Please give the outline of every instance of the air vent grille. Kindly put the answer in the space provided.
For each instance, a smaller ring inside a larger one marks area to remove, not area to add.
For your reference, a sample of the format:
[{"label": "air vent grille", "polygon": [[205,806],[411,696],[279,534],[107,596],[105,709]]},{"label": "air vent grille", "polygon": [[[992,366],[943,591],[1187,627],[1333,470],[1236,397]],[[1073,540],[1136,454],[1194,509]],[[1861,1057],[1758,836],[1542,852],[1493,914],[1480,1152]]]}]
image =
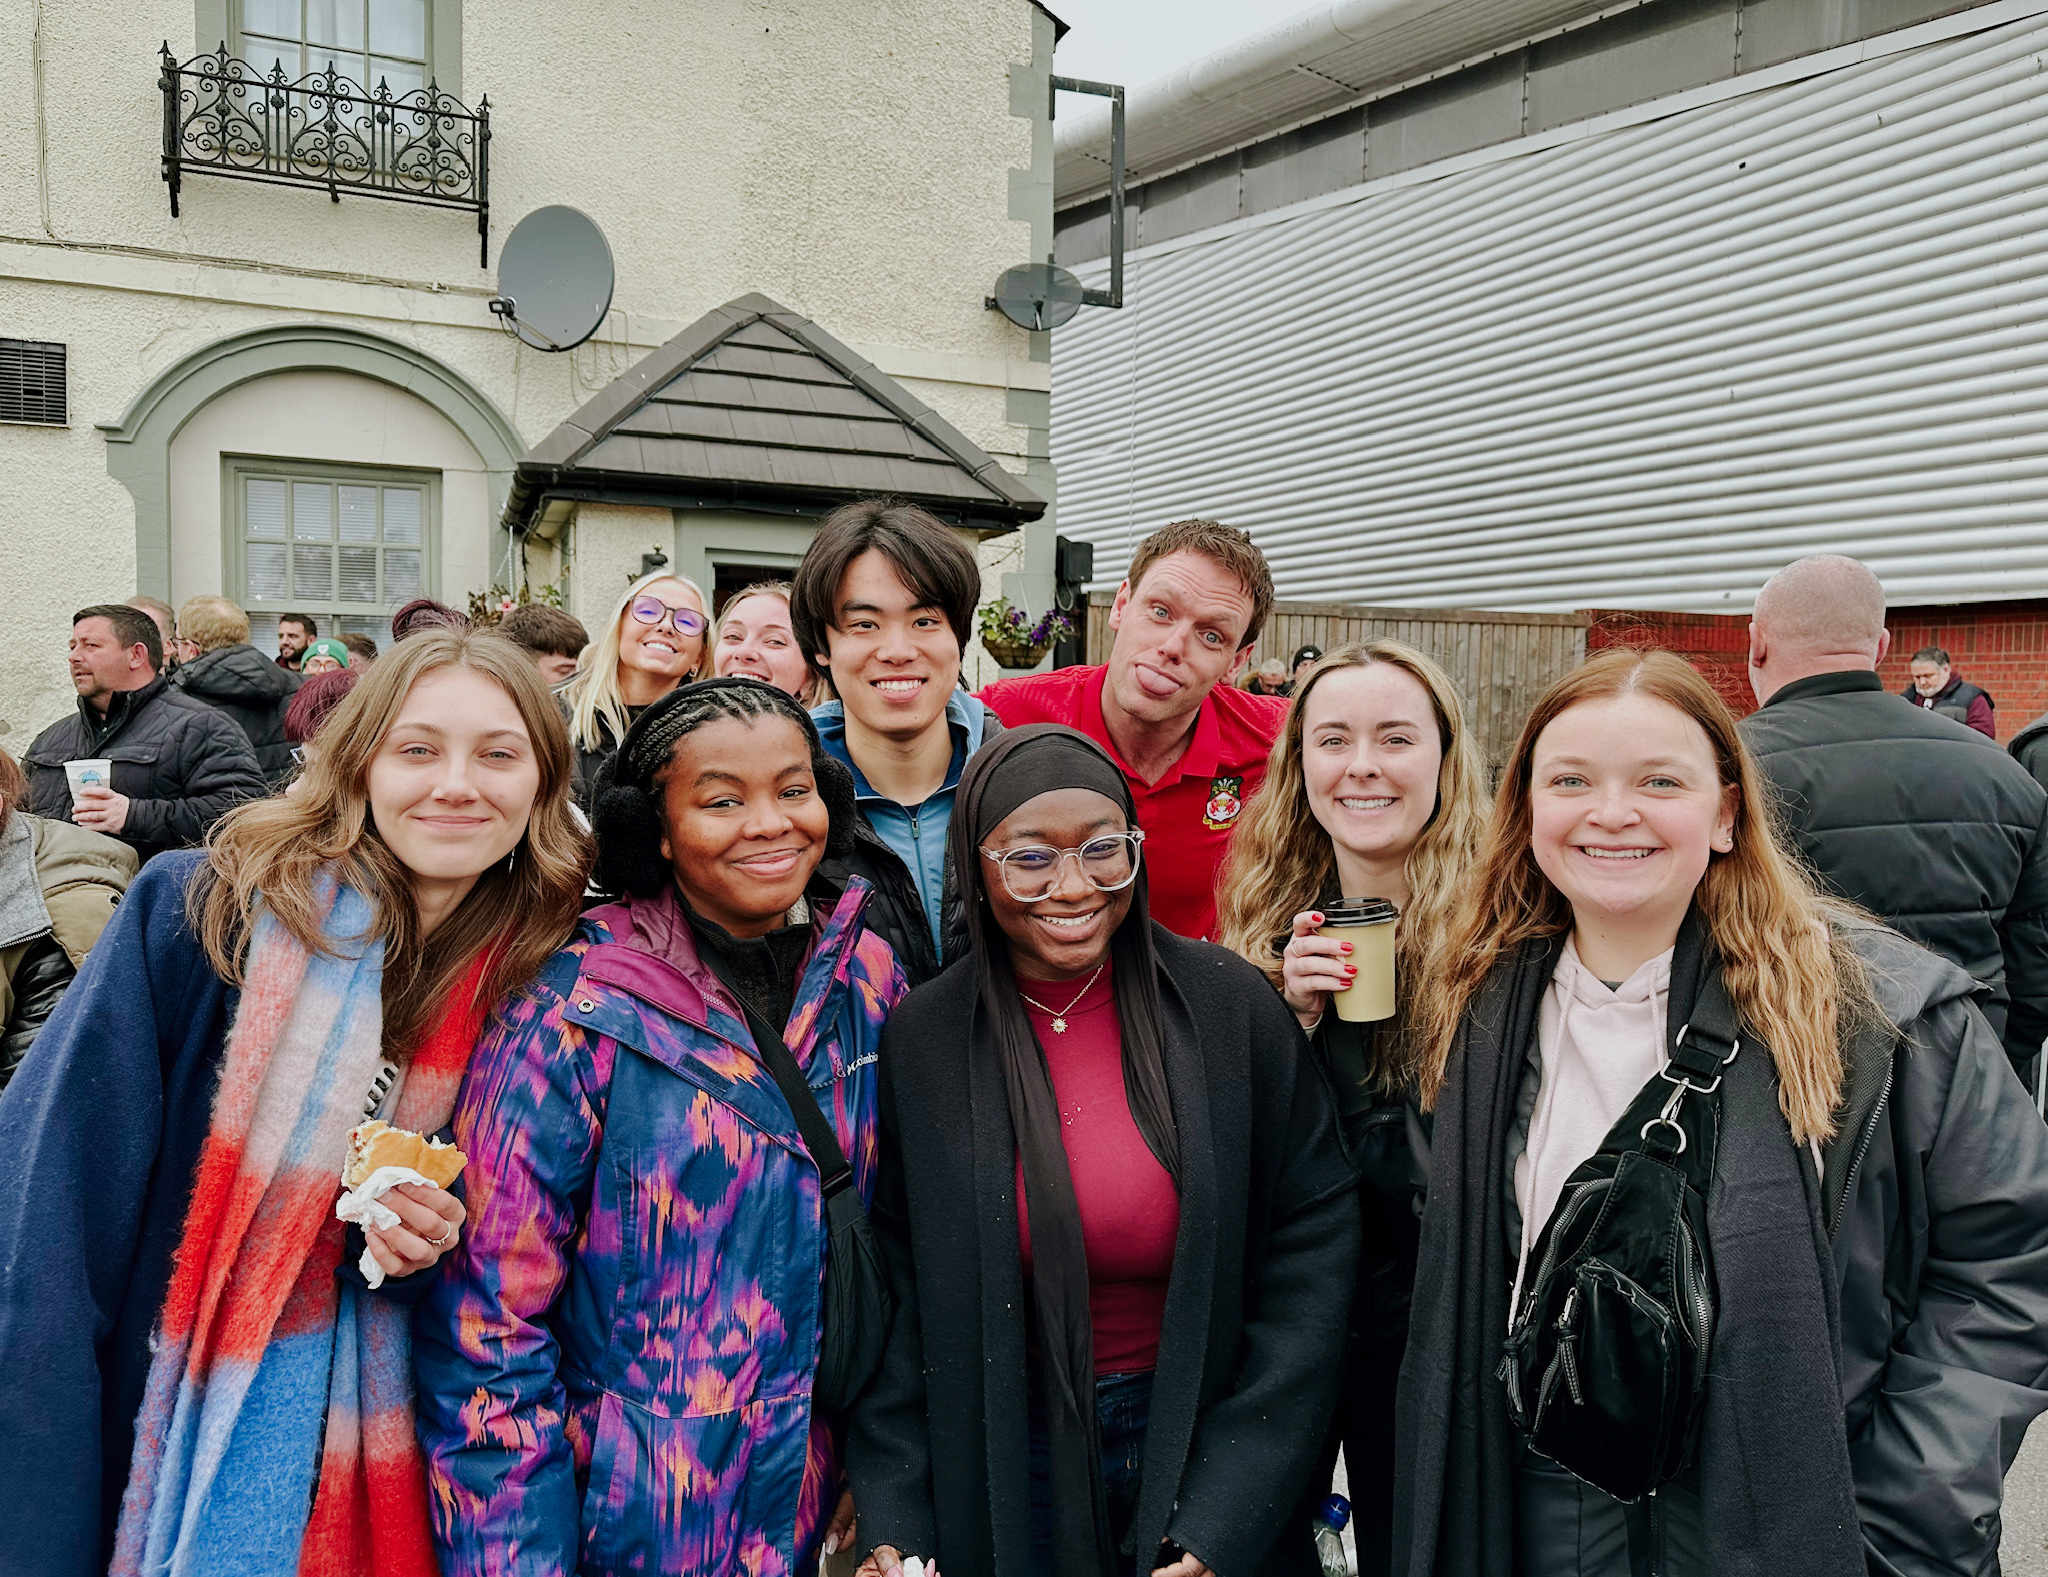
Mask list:
[{"label": "air vent grille", "polygon": [[67,375],[67,347],[62,343],[0,338],[0,422],[63,426],[68,424]]}]

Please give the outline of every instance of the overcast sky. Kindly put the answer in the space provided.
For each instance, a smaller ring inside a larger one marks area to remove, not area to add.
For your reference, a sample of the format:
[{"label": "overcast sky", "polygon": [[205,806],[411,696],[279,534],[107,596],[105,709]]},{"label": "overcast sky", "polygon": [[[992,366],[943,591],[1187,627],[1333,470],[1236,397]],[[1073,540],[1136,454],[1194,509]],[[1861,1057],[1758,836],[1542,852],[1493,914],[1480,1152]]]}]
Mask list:
[{"label": "overcast sky", "polygon": [[1292,0],[1090,0],[1047,0],[1050,9],[1072,28],[1058,47],[1055,63],[1058,73],[1134,87],[1169,73],[1244,36],[1264,30],[1303,9]]}]

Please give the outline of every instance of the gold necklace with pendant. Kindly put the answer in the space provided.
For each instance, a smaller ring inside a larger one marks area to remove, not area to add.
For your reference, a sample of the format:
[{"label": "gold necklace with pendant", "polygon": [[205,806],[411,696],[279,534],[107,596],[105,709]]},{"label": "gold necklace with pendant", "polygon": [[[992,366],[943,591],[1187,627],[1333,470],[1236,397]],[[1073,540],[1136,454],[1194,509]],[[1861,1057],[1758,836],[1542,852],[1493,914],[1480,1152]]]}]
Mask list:
[{"label": "gold necklace with pendant", "polygon": [[1056,1010],[1037,1001],[1019,988],[1019,993],[1025,1003],[1042,1012],[1052,1015],[1051,1027],[1056,1034],[1064,1034],[1068,1026],[1066,1017],[1090,990],[1109,960],[1105,959],[1088,978],[1081,990],[1063,1010]]}]

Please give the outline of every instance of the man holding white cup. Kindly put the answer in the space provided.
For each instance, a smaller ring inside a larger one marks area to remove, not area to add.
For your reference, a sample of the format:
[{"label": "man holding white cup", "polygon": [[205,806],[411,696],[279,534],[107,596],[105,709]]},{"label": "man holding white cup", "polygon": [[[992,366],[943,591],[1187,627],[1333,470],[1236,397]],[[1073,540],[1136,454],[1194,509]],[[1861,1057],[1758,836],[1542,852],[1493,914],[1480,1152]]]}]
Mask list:
[{"label": "man holding white cup", "polygon": [[162,850],[197,844],[216,820],[237,802],[264,793],[264,781],[246,737],[228,716],[170,686],[163,674],[162,632],[147,612],[122,605],[94,605],[74,615],[68,665],[78,697],[77,711],[39,734],[25,757],[31,813],[97,831],[129,843],[143,860]]}]

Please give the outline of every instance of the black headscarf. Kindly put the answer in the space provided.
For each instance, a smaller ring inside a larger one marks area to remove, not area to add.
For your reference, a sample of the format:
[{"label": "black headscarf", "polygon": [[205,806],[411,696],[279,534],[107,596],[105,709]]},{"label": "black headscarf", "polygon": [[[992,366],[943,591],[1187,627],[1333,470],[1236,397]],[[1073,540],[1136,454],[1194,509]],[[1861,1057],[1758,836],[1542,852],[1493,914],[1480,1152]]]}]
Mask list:
[{"label": "black headscarf", "polygon": [[[1033,1292],[1048,1425],[1056,1571],[1078,1577],[1116,1570],[1100,1467],[1087,1263],[1077,1200],[1063,1142],[1059,1108],[1045,1056],[1021,1001],[1006,942],[985,904],[987,884],[996,874],[980,850],[1002,820],[1031,797],[1061,789],[1086,787],[1112,800],[1135,828],[1135,805],[1123,773],[1097,743],[1068,727],[1046,724],[1007,730],[972,757],[958,787],[951,849],[958,890],[968,896],[968,931],[979,976],[981,1006],[973,1033],[991,1045],[1003,1070],[1021,1167],[1034,1259]],[[1142,859],[1126,917],[1111,938],[1112,978],[1120,1024],[1125,1092],[1134,1121],[1150,1150],[1180,1188],[1178,1145],[1164,1068],[1164,1021]]]}]

